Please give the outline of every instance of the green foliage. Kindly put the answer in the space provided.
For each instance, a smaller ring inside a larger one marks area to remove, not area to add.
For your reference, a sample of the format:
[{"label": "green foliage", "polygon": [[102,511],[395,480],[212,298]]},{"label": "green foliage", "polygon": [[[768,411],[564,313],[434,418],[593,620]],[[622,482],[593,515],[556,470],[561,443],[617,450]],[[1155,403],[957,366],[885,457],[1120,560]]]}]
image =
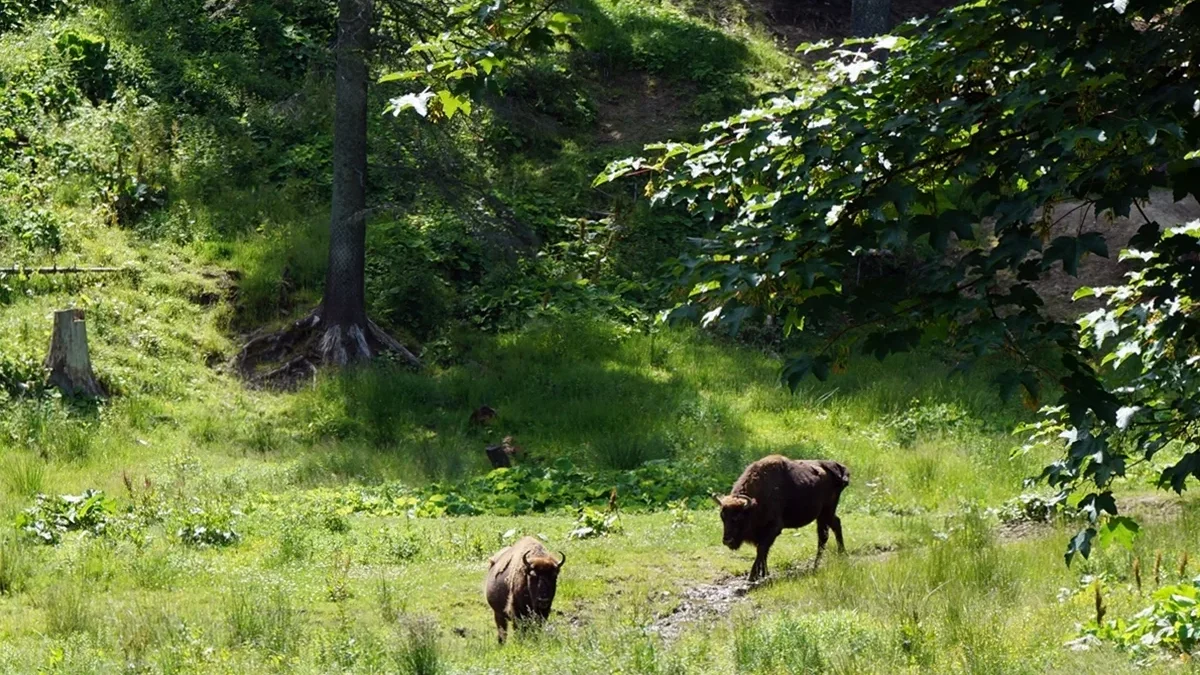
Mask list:
[{"label": "green foliage", "polygon": [[568,533],[567,539],[587,539],[597,537],[603,537],[609,534],[622,532],[622,528],[618,514],[614,512],[607,513],[598,509],[585,506],[580,509],[578,517],[575,522],[575,528]]},{"label": "green foliage", "polygon": [[908,409],[887,418],[883,423],[903,446],[909,446],[922,434],[952,434],[969,429],[977,420],[971,417],[967,411],[952,403],[923,403],[917,398],[910,402]]},{"label": "green foliage", "polygon": [[696,88],[689,111],[703,120],[731,112],[750,98],[751,84],[744,75],[747,65],[759,57],[744,42],[688,15],[670,3],[659,0],[599,0],[587,11],[583,11],[578,40],[598,57],[602,69],[612,72],[642,71]]},{"label": "green foliage", "polygon": [[5,485],[13,494],[25,497],[32,497],[42,492],[45,484],[46,467],[45,462],[40,459],[18,454],[9,456],[0,467]]},{"label": "green foliage", "polygon": [[26,21],[43,14],[64,12],[74,4],[71,0],[0,0],[0,33],[11,30]]},{"label": "green foliage", "polygon": [[[430,234],[419,229],[424,218],[410,221],[373,224],[368,234],[367,257],[367,285],[371,314],[382,325],[400,327],[422,340],[428,339],[447,323],[452,310],[453,291],[445,280],[447,267],[470,269],[470,256],[455,257],[458,247],[451,243],[447,254],[435,250]],[[441,224],[433,221],[431,228]],[[448,226],[442,231],[453,231]]]},{"label": "green foliage", "polygon": [[64,533],[80,530],[99,537],[106,532],[115,511],[115,502],[100,490],[88,489],[83,494],[54,496],[38,494],[33,505],[17,515],[15,525],[41,543],[54,545],[60,542]]},{"label": "green foliage", "polygon": [[417,41],[408,52],[426,57],[425,65],[421,68],[384,75],[379,82],[416,81],[427,85],[424,92],[391,99],[388,110],[397,115],[410,108],[422,116],[450,119],[460,112],[470,115],[473,101],[502,90],[504,73],[516,64],[536,54],[552,50],[559,45],[568,45],[573,24],[580,22],[578,16],[553,9],[559,0],[515,0],[501,4],[487,0],[470,0],[452,5],[439,34]]},{"label": "green foliage", "polygon": [[102,37],[68,29],[59,34],[54,45],[63,58],[68,61],[81,91],[94,105],[108,99],[114,94],[116,84],[113,69],[110,63],[111,51],[111,44]]},{"label": "green foliage", "polygon": [[45,617],[45,629],[48,634],[61,638],[70,636],[77,633],[96,633],[102,624],[93,602],[93,596],[81,581],[68,580],[56,583],[45,590],[42,599]]},{"label": "green foliage", "polygon": [[891,649],[889,636],[870,619],[852,612],[824,612],[819,614],[805,615],[782,614],[769,621],[740,622],[735,630],[734,658],[739,672],[769,674],[799,673],[818,673],[832,671],[834,658],[843,667],[849,667],[844,661],[853,659],[854,654],[866,651],[886,651]]},{"label": "green foliage", "polygon": [[241,539],[241,535],[235,530],[237,511],[231,508],[219,506],[206,507],[196,503],[180,516],[178,528],[175,533],[179,540],[187,544],[200,547],[214,546],[219,547],[234,545]]},{"label": "green foliage", "polygon": [[[1125,471],[1129,446],[1150,458],[1172,438],[1183,442],[1182,457],[1163,472],[1162,483],[1178,490],[1200,469],[1187,429],[1197,418],[1187,362],[1197,354],[1188,286],[1196,244],[1191,227],[1149,223],[1132,245],[1147,253],[1162,251],[1112,304],[1077,327],[1047,317],[1032,284],[1057,265],[1072,275],[1084,254],[1108,255],[1101,232],[1081,232],[1044,244],[1054,203],[1074,199],[1102,213],[1124,216],[1154,188],[1169,188],[1176,199],[1200,192],[1198,160],[1190,155],[1200,143],[1194,87],[1179,86],[1180,73],[1200,55],[1200,2],[1165,0],[1111,4],[1072,0],[1051,6],[1034,0],[995,0],[956,7],[925,24],[904,26],[877,46],[892,50],[885,68],[858,52],[841,52],[825,63],[826,89],[796,88],[707,128],[702,142],[650,145],[651,158],[617,161],[595,181],[599,185],[623,176],[650,175],[647,194],[712,222],[715,232],[674,265],[683,287],[671,316],[734,329],[759,315],[781,317],[785,332],[806,330],[825,335],[822,345],[789,361],[783,378],[794,389],[810,373],[821,379],[842,368],[852,346],[879,359],[927,344],[945,345],[966,365],[981,356],[1001,352],[1018,356],[1021,365],[998,379],[1005,390],[1021,386],[1036,406],[1043,379],[1054,378],[1063,394],[1060,406],[1048,410],[1056,427],[1071,430],[1065,456],[1043,474],[1053,487],[1069,491],[1087,482],[1102,491]],[[864,279],[849,273],[869,251],[899,251],[918,244],[934,250],[918,277],[899,284],[887,275]],[[1092,525],[1074,539],[1066,556],[1088,555],[1102,515],[1117,515],[1111,496],[1087,510]],[[1110,372],[1139,350],[1146,352],[1141,369],[1126,375]],[[1060,353],[1059,366],[1045,367],[1049,346]],[[1129,425],[1136,410],[1152,415],[1145,425]],[[1141,22],[1162,20],[1162,30],[1142,31]],[[1107,340],[1123,331],[1124,352]],[[952,234],[957,242],[956,254],[947,255]],[[1111,442],[1123,431],[1129,444]],[[976,225],[991,218],[990,232]]]},{"label": "green foliage", "polygon": [[1200,645],[1200,579],[1160,588],[1152,596],[1153,604],[1128,619],[1112,619],[1099,624],[1093,619],[1080,628],[1081,637],[1071,643],[1084,649],[1097,641],[1112,643],[1142,664],[1149,665],[1181,656],[1189,657]]},{"label": "green foliage", "polygon": [[[433,483],[419,488],[396,484],[386,484],[378,487],[314,491],[313,498],[320,504],[376,515],[409,514],[418,517],[483,514],[518,515],[607,504],[613,490],[617,491],[622,508],[634,510],[658,510],[682,500],[694,508],[706,502],[712,493],[727,487],[732,477],[713,477],[678,463],[653,461],[631,471],[584,471],[563,456],[548,468],[525,465],[498,469],[456,484]],[[607,518],[586,507],[583,512],[589,526],[597,517],[600,528],[608,528]],[[407,543],[398,550],[408,550]]]},{"label": "green foliage", "polygon": [[1063,497],[1059,495],[1049,496],[1032,493],[1023,493],[993,510],[1001,521],[1007,523],[1032,522],[1038,523],[1049,522],[1064,513]]}]

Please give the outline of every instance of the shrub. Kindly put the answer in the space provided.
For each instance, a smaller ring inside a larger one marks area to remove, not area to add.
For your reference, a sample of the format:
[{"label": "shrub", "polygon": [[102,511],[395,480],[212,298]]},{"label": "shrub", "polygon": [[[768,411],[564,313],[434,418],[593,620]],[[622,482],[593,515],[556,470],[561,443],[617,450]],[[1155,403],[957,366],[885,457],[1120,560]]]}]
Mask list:
[{"label": "shrub", "polygon": [[[1128,619],[1115,619],[1099,624],[1094,618],[1081,628],[1081,637],[1070,644],[1076,648],[1087,648],[1099,642],[1110,642],[1128,653],[1143,664],[1193,654],[1200,646],[1200,577],[1191,581],[1161,588],[1152,595],[1153,604]],[[1097,602],[1101,602],[1097,589]]]},{"label": "shrub", "polygon": [[971,417],[967,411],[953,403],[934,403],[913,399],[906,410],[889,416],[883,422],[884,426],[890,430],[897,442],[906,447],[913,444],[920,435],[949,434],[972,430],[979,426],[978,421]]},{"label": "shrub", "polygon": [[71,531],[84,531],[98,536],[105,533],[113,513],[113,503],[102,491],[90,489],[79,495],[62,495],[55,498],[41,493],[35,499],[35,505],[18,514],[16,521],[17,526],[43,543],[53,545],[61,541],[62,534]]},{"label": "shrub", "polygon": [[183,543],[199,547],[212,546],[222,547],[236,544],[241,538],[239,533],[234,529],[235,523],[234,518],[237,512],[227,508],[215,508],[209,509],[196,505],[189,509],[182,517],[180,526],[176,531],[176,535]]},{"label": "shrub", "polygon": [[110,63],[111,44],[104,38],[75,30],[66,30],[59,34],[55,42],[55,46],[63,58],[70,62],[80,90],[95,104],[108,99],[114,94],[116,84],[113,69]]},{"label": "shrub", "polygon": [[7,31],[18,26],[28,20],[42,14],[62,12],[68,9],[72,3],[67,0],[0,0],[0,33]]},{"label": "shrub", "polygon": [[280,562],[304,561],[310,558],[313,551],[313,538],[311,528],[304,518],[294,517],[287,517],[283,521],[279,530],[277,555]]},{"label": "shrub", "polygon": [[582,507],[575,523],[575,528],[568,533],[567,539],[583,539],[604,536],[608,534],[621,531],[621,527],[618,515],[614,512],[607,513],[594,508]]},{"label": "shrub", "polygon": [[999,507],[992,510],[1002,522],[1008,523],[1025,522],[1047,522],[1064,513],[1064,497],[1039,495],[1031,493],[1025,493],[1017,497],[1009,500]]},{"label": "shrub", "polygon": [[389,560],[404,563],[416,559],[421,553],[425,541],[415,530],[406,529],[402,531],[388,531],[384,536]]},{"label": "shrub", "polygon": [[685,505],[694,508],[704,504],[712,493],[726,489],[733,479],[729,476],[714,476],[708,471],[661,460],[648,462],[630,471],[582,471],[566,458],[558,458],[550,468],[525,465],[494,470],[487,474],[457,484],[435,483],[418,489],[392,483],[372,488],[353,487],[337,492],[323,492],[321,496],[351,511],[385,515],[408,514],[419,517],[486,514],[509,515],[606,505],[615,489],[623,509],[636,511]]}]

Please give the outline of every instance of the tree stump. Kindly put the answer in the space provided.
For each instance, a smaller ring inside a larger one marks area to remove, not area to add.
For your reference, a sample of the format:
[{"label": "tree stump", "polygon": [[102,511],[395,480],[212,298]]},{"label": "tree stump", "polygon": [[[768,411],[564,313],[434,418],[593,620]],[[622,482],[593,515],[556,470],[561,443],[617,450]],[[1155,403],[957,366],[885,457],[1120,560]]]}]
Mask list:
[{"label": "tree stump", "polygon": [[49,351],[45,365],[50,372],[49,383],[68,395],[79,395],[96,397],[103,396],[104,392],[96,379],[91,365],[83,310],[76,309],[55,311],[54,326]]},{"label": "tree stump", "polygon": [[501,444],[486,447],[485,452],[494,468],[506,468],[512,466],[512,459],[516,454],[520,452],[520,448],[514,444],[511,436],[506,436],[503,440]]}]

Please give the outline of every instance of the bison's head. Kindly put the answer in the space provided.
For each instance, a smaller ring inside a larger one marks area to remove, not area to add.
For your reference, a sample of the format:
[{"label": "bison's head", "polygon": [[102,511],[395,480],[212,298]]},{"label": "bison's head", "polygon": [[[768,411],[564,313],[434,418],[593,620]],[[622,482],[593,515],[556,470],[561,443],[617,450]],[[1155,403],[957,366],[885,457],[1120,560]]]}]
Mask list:
[{"label": "bison's head", "polygon": [[714,500],[720,508],[721,517],[724,526],[723,543],[731,549],[737,550],[746,539],[748,534],[747,530],[754,510],[757,506],[757,501],[753,498],[742,495],[735,495],[721,496],[713,495]]},{"label": "bison's head", "polygon": [[560,552],[561,560],[557,561],[550,557],[539,556],[531,557],[531,551],[526,551],[522,558],[524,563],[530,597],[534,609],[538,615],[544,618],[548,617],[556,591],[557,579],[561,568],[565,563],[565,555]]}]

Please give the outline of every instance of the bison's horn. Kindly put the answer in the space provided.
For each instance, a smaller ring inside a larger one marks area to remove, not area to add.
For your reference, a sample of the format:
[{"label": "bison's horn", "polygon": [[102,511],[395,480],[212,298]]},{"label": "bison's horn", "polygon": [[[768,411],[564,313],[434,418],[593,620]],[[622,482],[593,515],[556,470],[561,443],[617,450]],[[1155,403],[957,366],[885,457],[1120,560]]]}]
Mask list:
[{"label": "bison's horn", "polygon": [[710,495],[712,500],[719,506],[723,505],[722,504],[721,499],[717,494],[714,493]]},{"label": "bison's horn", "polygon": [[565,554],[561,551],[559,551],[561,559],[559,563],[558,564],[558,568],[561,569],[561,568],[565,563],[566,558]]},{"label": "bison's horn", "polygon": [[522,557],[523,562],[526,568],[530,567],[529,556],[532,551],[526,551]]}]

